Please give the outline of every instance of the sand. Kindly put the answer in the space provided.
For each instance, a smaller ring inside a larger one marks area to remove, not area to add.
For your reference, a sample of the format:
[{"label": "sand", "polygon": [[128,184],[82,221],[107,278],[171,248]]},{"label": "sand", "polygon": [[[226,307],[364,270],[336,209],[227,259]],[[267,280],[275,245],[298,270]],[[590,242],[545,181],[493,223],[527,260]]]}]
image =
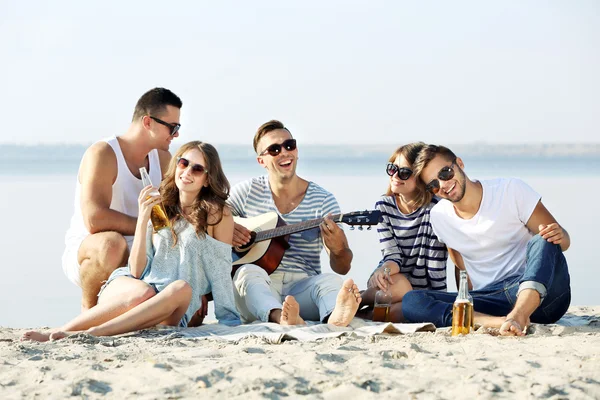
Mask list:
[{"label": "sand", "polygon": [[164,330],[147,330],[116,337],[98,338],[87,335],[77,335],[61,341],[42,343],[21,342],[19,338],[24,329],[0,328],[0,398],[127,398],[153,399],[158,398],[276,398],[305,396],[316,399],[416,398],[420,399],[495,398],[600,399],[600,307],[571,307],[569,314],[583,316],[587,324],[578,326],[532,325],[528,336],[516,338],[494,337],[494,331],[480,330],[472,335],[451,337],[447,328],[404,335],[347,336],[313,341],[286,341],[280,344],[270,344],[259,338],[246,338],[233,343],[215,339],[189,339],[166,334]]}]

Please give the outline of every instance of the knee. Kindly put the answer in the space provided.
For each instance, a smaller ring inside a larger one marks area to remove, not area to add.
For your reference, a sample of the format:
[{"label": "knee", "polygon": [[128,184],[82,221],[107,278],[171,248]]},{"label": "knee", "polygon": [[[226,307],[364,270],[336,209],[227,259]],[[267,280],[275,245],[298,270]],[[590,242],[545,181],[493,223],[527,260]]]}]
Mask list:
[{"label": "knee", "polygon": [[258,266],[251,264],[247,264],[240,267],[236,272],[233,278],[234,285],[239,292],[243,286],[244,288],[250,280],[258,280],[262,281],[269,282],[269,277],[265,270]]},{"label": "knee", "polygon": [[115,232],[110,232],[105,235],[100,243],[98,251],[98,260],[100,264],[109,267],[114,267],[114,269],[125,264],[127,252],[127,242],[123,236]]},{"label": "knee", "polygon": [[156,295],[156,293],[154,289],[146,285],[128,293],[128,300],[127,302],[129,307],[134,307],[148,300]]},{"label": "knee", "polygon": [[186,281],[182,280],[177,280],[168,285],[168,287],[164,290],[168,296],[171,296],[179,298],[187,299],[187,300],[191,299],[192,293],[192,289],[190,285]]},{"label": "knee", "polygon": [[540,251],[545,250],[562,252],[560,245],[551,243],[538,234],[536,234],[528,241],[527,248],[528,252],[535,251]]}]

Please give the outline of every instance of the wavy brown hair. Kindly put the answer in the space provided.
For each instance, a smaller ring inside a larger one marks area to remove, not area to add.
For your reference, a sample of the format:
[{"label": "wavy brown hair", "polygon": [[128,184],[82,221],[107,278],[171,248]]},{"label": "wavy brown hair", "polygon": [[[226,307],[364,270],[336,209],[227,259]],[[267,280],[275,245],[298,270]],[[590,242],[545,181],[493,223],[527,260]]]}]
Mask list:
[{"label": "wavy brown hair", "polygon": [[[409,163],[415,177],[416,185],[418,192],[414,201],[416,207],[420,208],[430,203],[432,198],[432,194],[425,190],[425,184],[420,180],[416,170],[414,168],[415,163],[421,150],[426,147],[426,144],[422,142],[415,142],[398,147],[390,157],[388,161],[394,163],[399,156],[402,154]],[[396,196],[391,190],[391,187],[388,183],[388,187],[386,193],[387,196]]]},{"label": "wavy brown hair", "polygon": [[[177,166],[177,159],[190,150],[196,149],[200,151],[206,161],[207,187],[202,187],[192,207],[192,211],[187,219],[194,227],[197,234],[203,238],[209,225],[216,225],[223,219],[223,212],[229,194],[230,184],[223,171],[217,150],[210,144],[199,141],[192,141],[181,146],[172,158],[165,176],[161,183],[160,189],[167,216],[170,220],[173,227],[177,221],[184,218],[180,207],[179,192],[175,182],[175,173]],[[208,223],[209,216],[216,216],[215,223]],[[177,242],[176,231],[172,229],[175,241]]]}]

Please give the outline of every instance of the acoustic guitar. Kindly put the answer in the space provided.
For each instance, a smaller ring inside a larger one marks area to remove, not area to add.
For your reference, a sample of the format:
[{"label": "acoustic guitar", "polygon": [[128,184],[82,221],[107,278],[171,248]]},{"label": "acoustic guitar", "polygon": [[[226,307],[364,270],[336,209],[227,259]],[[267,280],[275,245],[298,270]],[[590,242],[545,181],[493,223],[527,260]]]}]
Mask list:
[{"label": "acoustic guitar", "polygon": [[[233,261],[232,276],[241,265],[252,263],[261,267],[269,274],[275,271],[281,262],[285,251],[290,247],[288,243],[289,235],[318,227],[322,222],[324,218],[317,218],[290,225],[286,224],[284,220],[275,212],[270,212],[255,217],[249,218],[234,217],[235,222],[245,227],[251,231],[251,239],[247,244],[240,247],[234,247],[232,255]],[[377,225],[381,219],[381,212],[377,210],[368,210],[370,211],[355,212],[334,215],[331,217],[334,222],[348,224],[353,230],[356,225],[361,231],[365,225],[370,229],[372,225]]]}]

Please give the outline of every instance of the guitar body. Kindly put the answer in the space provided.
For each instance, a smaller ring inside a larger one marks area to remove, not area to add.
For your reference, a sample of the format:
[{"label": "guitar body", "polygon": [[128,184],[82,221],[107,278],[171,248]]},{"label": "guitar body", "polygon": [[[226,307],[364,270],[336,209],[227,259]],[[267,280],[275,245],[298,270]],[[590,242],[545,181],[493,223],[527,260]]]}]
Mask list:
[{"label": "guitar body", "polygon": [[287,224],[274,212],[269,212],[253,218],[248,218],[234,217],[234,222],[243,226],[252,231],[252,237],[249,243],[242,247],[233,247],[233,263],[232,275],[241,265],[248,264],[254,264],[260,266],[269,274],[275,271],[279,265],[283,257],[284,253],[289,247],[288,241],[288,236],[282,236],[271,239],[258,242],[253,242],[257,232],[280,227]]},{"label": "guitar body", "polygon": [[[232,252],[232,276],[242,264],[254,264],[260,266],[269,274],[273,273],[280,264],[286,250],[290,247],[288,241],[290,234],[304,231],[318,227],[322,222],[324,218],[316,218],[289,225],[275,212],[270,212],[251,218],[234,217],[234,222],[243,226],[251,231],[251,238],[248,244],[241,247],[233,247]],[[352,230],[357,225],[361,231],[365,225],[369,230],[372,225],[377,225],[381,218],[381,212],[377,210],[366,210],[362,212],[354,212],[330,216],[335,223],[343,223],[350,225]]]}]

